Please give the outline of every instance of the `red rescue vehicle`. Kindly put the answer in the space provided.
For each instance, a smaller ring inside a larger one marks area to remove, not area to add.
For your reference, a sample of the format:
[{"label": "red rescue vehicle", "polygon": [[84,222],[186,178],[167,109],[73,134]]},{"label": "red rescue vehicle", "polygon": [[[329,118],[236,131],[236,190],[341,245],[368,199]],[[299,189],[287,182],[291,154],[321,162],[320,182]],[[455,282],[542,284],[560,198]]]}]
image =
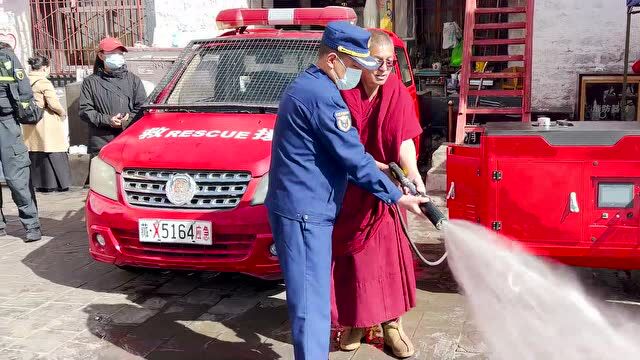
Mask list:
[{"label": "red rescue vehicle", "polygon": [[[213,39],[190,42],[153,94],[143,116],[103,149],[91,164],[91,187],[86,203],[86,220],[91,255],[96,260],[120,266],[199,270],[247,273],[262,278],[278,278],[280,271],[265,208],[263,204],[268,185],[271,140],[279,99],[286,86],[315,59],[322,34],[320,30],[286,30],[263,27],[275,25],[309,25],[322,26],[333,20],[356,21],[355,11],[345,6],[309,9],[231,9],[220,12],[217,18],[218,27],[231,30]],[[415,99],[416,92],[405,44],[396,36],[390,33],[396,47],[397,63],[395,72],[401,77]]]}]

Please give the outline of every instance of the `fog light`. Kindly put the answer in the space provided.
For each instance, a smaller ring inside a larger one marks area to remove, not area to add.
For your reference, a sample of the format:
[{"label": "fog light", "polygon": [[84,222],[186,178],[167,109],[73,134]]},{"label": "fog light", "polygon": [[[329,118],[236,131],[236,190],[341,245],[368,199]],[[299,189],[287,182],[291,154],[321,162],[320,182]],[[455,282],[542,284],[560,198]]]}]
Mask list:
[{"label": "fog light", "polygon": [[275,243],[272,243],[269,248],[270,253],[274,256],[277,256],[277,253]]},{"label": "fog light", "polygon": [[96,236],[96,240],[99,245],[103,247],[105,246],[106,242],[105,238],[100,234],[97,234]]}]

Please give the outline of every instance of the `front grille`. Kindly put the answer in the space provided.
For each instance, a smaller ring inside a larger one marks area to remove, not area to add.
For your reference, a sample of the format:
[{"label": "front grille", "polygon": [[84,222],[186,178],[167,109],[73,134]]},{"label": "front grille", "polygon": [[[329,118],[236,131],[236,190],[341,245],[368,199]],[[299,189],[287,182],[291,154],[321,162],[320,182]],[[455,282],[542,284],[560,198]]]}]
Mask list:
[{"label": "front grille", "polygon": [[[215,210],[226,210],[235,208],[246,191],[251,177],[250,173],[242,172],[202,172],[136,169],[125,169],[122,174],[124,190],[127,202],[132,205],[146,207]],[[165,186],[171,176],[178,173],[187,174],[195,180],[197,187],[197,191],[190,203],[182,205],[171,204],[166,195]]]},{"label": "front grille", "polygon": [[166,244],[144,243],[139,242],[138,233],[114,230],[114,235],[118,240],[124,254],[134,256],[158,256],[171,257],[185,259],[199,259],[237,261],[244,259],[248,256],[256,239],[256,235],[230,234],[214,234],[213,245],[175,244]]}]

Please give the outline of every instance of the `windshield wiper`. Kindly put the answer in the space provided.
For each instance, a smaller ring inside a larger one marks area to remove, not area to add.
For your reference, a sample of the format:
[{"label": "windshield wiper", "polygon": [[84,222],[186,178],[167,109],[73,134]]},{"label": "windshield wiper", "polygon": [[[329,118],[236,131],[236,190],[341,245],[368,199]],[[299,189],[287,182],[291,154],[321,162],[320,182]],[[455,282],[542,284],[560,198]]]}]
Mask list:
[{"label": "windshield wiper", "polygon": [[218,98],[214,96],[210,96],[212,97],[207,97],[193,101],[193,103],[203,103],[216,100]]},{"label": "windshield wiper", "polygon": [[153,109],[164,110],[174,112],[178,111],[191,112],[205,112],[214,110],[220,112],[255,114],[276,113],[278,107],[253,104],[207,104],[201,103],[203,104],[151,104],[143,105],[142,109],[145,110]]}]

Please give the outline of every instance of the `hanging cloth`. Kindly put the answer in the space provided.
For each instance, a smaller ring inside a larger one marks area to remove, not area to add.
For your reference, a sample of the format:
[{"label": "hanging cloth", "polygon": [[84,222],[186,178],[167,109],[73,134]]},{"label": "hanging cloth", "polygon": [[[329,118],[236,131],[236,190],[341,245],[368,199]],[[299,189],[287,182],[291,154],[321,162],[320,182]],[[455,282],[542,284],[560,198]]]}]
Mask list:
[{"label": "hanging cloth", "polygon": [[462,31],[456,22],[448,22],[443,24],[443,49],[449,49],[455,47],[459,42],[462,37]]},{"label": "hanging cloth", "polygon": [[366,0],[363,13],[363,22],[364,28],[377,28],[379,19],[378,14],[378,9],[377,5],[376,0]]}]

